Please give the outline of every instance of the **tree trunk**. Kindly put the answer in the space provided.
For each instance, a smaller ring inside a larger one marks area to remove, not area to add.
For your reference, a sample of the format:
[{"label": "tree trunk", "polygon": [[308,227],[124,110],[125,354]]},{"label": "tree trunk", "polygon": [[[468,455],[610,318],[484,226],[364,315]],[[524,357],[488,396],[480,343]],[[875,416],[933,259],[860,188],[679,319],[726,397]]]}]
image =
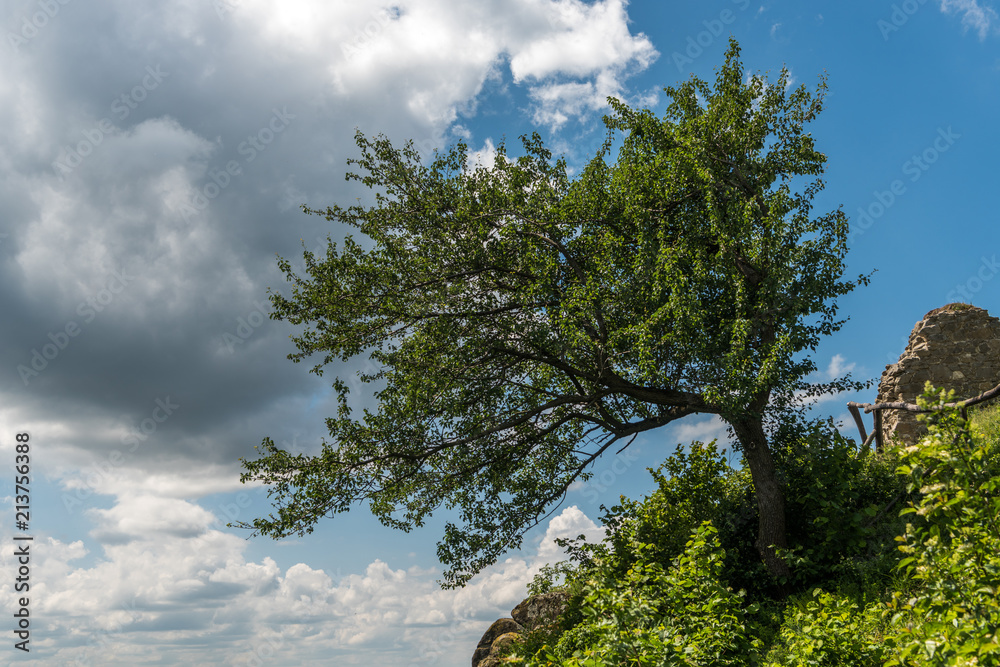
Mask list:
[{"label": "tree trunk", "polygon": [[789,566],[776,553],[774,547],[786,548],[785,505],[783,492],[777,478],[775,464],[764,433],[762,422],[759,418],[750,418],[732,422],[735,434],[741,445],[751,473],[759,510],[759,528],[757,541],[755,545],[771,575],[778,579],[790,577]]}]

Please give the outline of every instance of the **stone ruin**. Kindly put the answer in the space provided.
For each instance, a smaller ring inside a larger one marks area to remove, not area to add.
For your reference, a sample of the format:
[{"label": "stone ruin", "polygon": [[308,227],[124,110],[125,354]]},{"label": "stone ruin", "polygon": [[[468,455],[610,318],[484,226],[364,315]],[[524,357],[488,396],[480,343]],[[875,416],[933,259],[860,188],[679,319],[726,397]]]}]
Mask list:
[{"label": "stone ruin", "polygon": [[[956,390],[956,400],[971,398],[1000,384],[1000,319],[992,316],[985,310],[964,303],[952,303],[929,312],[914,326],[905,350],[897,363],[886,366],[881,378],[876,403],[889,402],[915,403],[917,397],[923,393],[925,382],[930,381],[935,387]],[[893,440],[913,445],[927,430],[916,418],[917,414],[899,410],[883,410],[882,415],[882,439],[887,443]]]}]

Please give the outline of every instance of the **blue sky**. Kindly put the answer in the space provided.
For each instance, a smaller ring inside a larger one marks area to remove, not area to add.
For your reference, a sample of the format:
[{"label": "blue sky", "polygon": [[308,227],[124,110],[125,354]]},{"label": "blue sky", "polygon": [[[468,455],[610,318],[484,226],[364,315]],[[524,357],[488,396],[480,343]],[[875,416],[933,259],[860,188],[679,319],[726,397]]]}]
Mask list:
[{"label": "blue sky", "polygon": [[[287,359],[294,327],[267,319],[267,289],[283,290],[276,254],[300,264],[301,251],[343,231],[297,207],[370,201],[370,195],[344,179],[356,127],[428,150],[462,140],[482,155],[535,129],[574,166],[582,165],[604,138],[600,120],[608,94],[663,111],[663,88],[695,74],[711,82],[732,34],[740,41],[748,70],[777,72],[785,64],[797,82],[813,87],[823,71],[829,76],[829,102],[811,131],[829,160],[817,213],[842,205],[852,220],[848,276],[877,270],[870,285],[839,300],[849,322],[816,351],[817,380],[848,369],[861,379],[876,378],[902,351],[911,328],[928,310],[961,300],[1000,314],[994,181],[1000,99],[1000,18],[995,0],[936,0],[815,2],[556,0],[350,2],[214,0],[156,3],[146,0],[0,0],[4,42],[0,47],[0,328],[0,453],[11,466],[3,491],[12,520],[1,530],[3,570],[12,581],[14,433],[30,432],[32,445],[32,650],[28,655],[7,646],[0,660],[17,664],[190,665],[467,665],[478,638],[493,619],[508,614],[541,564],[560,559],[552,538],[594,531],[600,504],[650,491],[649,473],[679,443],[725,436],[717,421],[695,416],[639,439],[625,454],[597,462],[593,482],[573,488],[552,519],[532,532],[522,547],[457,591],[440,591],[435,545],[447,516],[407,535],[384,528],[362,508],[320,524],[311,536],[277,542],[225,527],[269,512],[266,493],[239,484],[240,463],[266,435],[292,449],[316,452],[331,402],[332,369],[321,380]],[[872,392],[824,400],[816,411],[846,421],[845,401],[875,398]],[[12,614],[16,600],[10,589],[0,602]],[[357,404],[375,407],[360,391]]]}]

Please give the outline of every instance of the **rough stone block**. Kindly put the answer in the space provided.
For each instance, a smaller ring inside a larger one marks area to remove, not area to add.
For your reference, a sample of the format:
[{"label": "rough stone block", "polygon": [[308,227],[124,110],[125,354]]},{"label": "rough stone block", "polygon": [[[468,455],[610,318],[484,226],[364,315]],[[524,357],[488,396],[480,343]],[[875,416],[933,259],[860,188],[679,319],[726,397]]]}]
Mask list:
[{"label": "rough stone block", "polygon": [[[901,402],[914,403],[928,380],[938,387],[954,389],[959,400],[975,396],[1000,384],[1000,320],[982,309],[966,304],[953,303],[929,312],[913,328],[906,348],[896,364],[889,365],[883,373],[876,402]],[[886,442],[894,438],[907,444],[913,444],[926,430],[913,413],[896,410],[883,411],[883,436]]]}]

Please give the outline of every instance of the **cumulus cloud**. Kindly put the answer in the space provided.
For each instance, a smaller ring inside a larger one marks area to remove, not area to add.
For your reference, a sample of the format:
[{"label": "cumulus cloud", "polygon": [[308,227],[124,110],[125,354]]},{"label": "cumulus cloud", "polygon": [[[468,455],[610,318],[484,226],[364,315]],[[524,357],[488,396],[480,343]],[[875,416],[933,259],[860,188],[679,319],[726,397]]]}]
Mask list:
[{"label": "cumulus cloud", "polygon": [[[623,0],[512,0],[500,3],[415,0],[393,4],[292,2],[277,12],[264,0],[164,5],[110,0],[78,16],[63,10],[17,50],[0,52],[0,118],[5,149],[0,158],[0,198],[8,222],[0,251],[0,296],[5,308],[3,362],[19,372],[2,381],[22,419],[37,426],[70,461],[80,462],[148,419],[151,402],[168,394],[184,406],[135,450],[126,469],[141,470],[157,459],[156,474],[192,480],[185,471],[192,463],[234,461],[261,438],[268,424],[302,423],[301,410],[323,384],[286,362],[289,332],[267,318],[266,288],[284,288],[274,254],[297,260],[302,238],[310,249],[324,242],[330,227],[297,211],[301,203],[319,206],[363,193],[339,184],[352,146],[353,127],[417,140],[423,150],[468,132],[458,118],[474,115],[487,80],[523,87],[533,121],[555,128],[599,110],[608,95],[622,94],[625,77],[648,66],[657,54],[646,36],[631,33]],[[73,416],[55,424],[23,392],[50,391],[47,411]],[[96,56],[73,35],[104,34],[110,49]],[[67,327],[77,333],[65,348],[53,349]],[[478,156],[487,160],[495,149],[487,138]],[[313,442],[323,429],[319,419],[307,438]]]},{"label": "cumulus cloud", "polygon": [[[845,357],[836,353],[831,359],[826,368],[817,371],[806,380],[819,383],[830,382],[853,372],[856,366],[854,362],[848,363]],[[805,392],[800,391],[795,393],[795,400],[801,403],[808,403],[813,406],[817,406],[844,400],[841,393],[827,393],[808,399]]]},{"label": "cumulus cloud", "polygon": [[[394,568],[377,558],[361,572],[340,576],[299,562],[283,570],[270,557],[254,563],[245,559],[246,541],[213,528],[214,516],[194,503],[146,495],[121,500],[112,508],[88,513],[97,525],[93,534],[101,545],[101,557],[89,568],[74,563],[89,554],[83,543],[42,537],[35,545],[33,614],[44,619],[48,629],[33,648],[53,663],[70,664],[99,659],[100,664],[158,664],[167,649],[175,663],[245,665],[255,657],[281,654],[280,665],[304,665],[335,656],[337,664],[405,664],[456,666],[466,664],[477,639],[493,619],[506,615],[526,595],[526,586],[544,563],[564,558],[554,539],[585,534],[592,542],[603,538],[604,531],[575,506],[567,508],[549,522],[546,532],[531,552],[514,555],[482,572],[462,590],[442,590],[435,582],[438,571],[416,567]],[[9,549],[2,556],[4,567],[14,567]],[[4,600],[5,612],[14,613],[13,599]]]},{"label": "cumulus cloud", "polygon": [[494,166],[498,153],[497,149],[492,140],[487,137],[481,149],[470,151],[468,162],[468,169],[473,170],[479,167],[490,169]]},{"label": "cumulus cloud", "polygon": [[[556,129],[595,113],[608,95],[627,95],[627,79],[656,60],[650,39],[630,28],[624,0],[508,0],[492,3],[434,0],[336,3],[302,0],[276,5],[264,0],[158,3],[147,0],[104,0],[81,10],[71,3],[34,26],[35,3],[8,8],[8,48],[0,49],[0,200],[5,214],[0,239],[0,366],[0,433],[27,431],[46,448],[32,471],[53,486],[64,531],[83,538],[38,537],[38,614],[51,624],[37,641],[51,665],[89,660],[103,664],[145,664],[167,649],[176,664],[247,664],[254,656],[281,654],[280,664],[391,664],[422,646],[428,629],[453,631],[463,665],[483,622],[510,611],[541,555],[518,555],[483,574],[467,589],[446,594],[433,583],[439,572],[368,558],[365,571],[340,577],[304,555],[298,563],[246,555],[247,542],[223,529],[230,516],[200,506],[206,498],[239,490],[240,457],[255,458],[254,446],[269,436],[286,449],[314,454],[325,431],[323,419],[337,412],[328,382],[287,361],[294,327],[271,320],[267,292],[287,289],[274,256],[298,263],[302,243],[314,251],[346,231],[297,210],[371,196],[343,178],[348,158],[355,157],[354,130],[386,134],[397,144],[412,137],[423,152],[459,137],[467,138],[485,96],[521,96],[512,113]],[[562,513],[566,530],[592,530],[581,515]],[[478,137],[478,160],[495,155],[493,139]],[[351,400],[372,408],[373,398],[358,387]],[[13,456],[10,438],[0,440],[0,454]],[[336,370],[353,378],[354,361]],[[355,551],[369,549],[362,530]]]},{"label": "cumulus cloud", "polygon": [[641,34],[633,36],[628,27],[625,3],[621,0],[609,0],[588,5],[577,0],[564,0],[557,2],[539,4],[551,28],[536,38],[512,43],[510,65],[516,83],[526,79],[541,80],[559,74],[565,74],[581,77],[622,69],[628,66],[644,69],[654,61],[658,54],[648,38]]}]

